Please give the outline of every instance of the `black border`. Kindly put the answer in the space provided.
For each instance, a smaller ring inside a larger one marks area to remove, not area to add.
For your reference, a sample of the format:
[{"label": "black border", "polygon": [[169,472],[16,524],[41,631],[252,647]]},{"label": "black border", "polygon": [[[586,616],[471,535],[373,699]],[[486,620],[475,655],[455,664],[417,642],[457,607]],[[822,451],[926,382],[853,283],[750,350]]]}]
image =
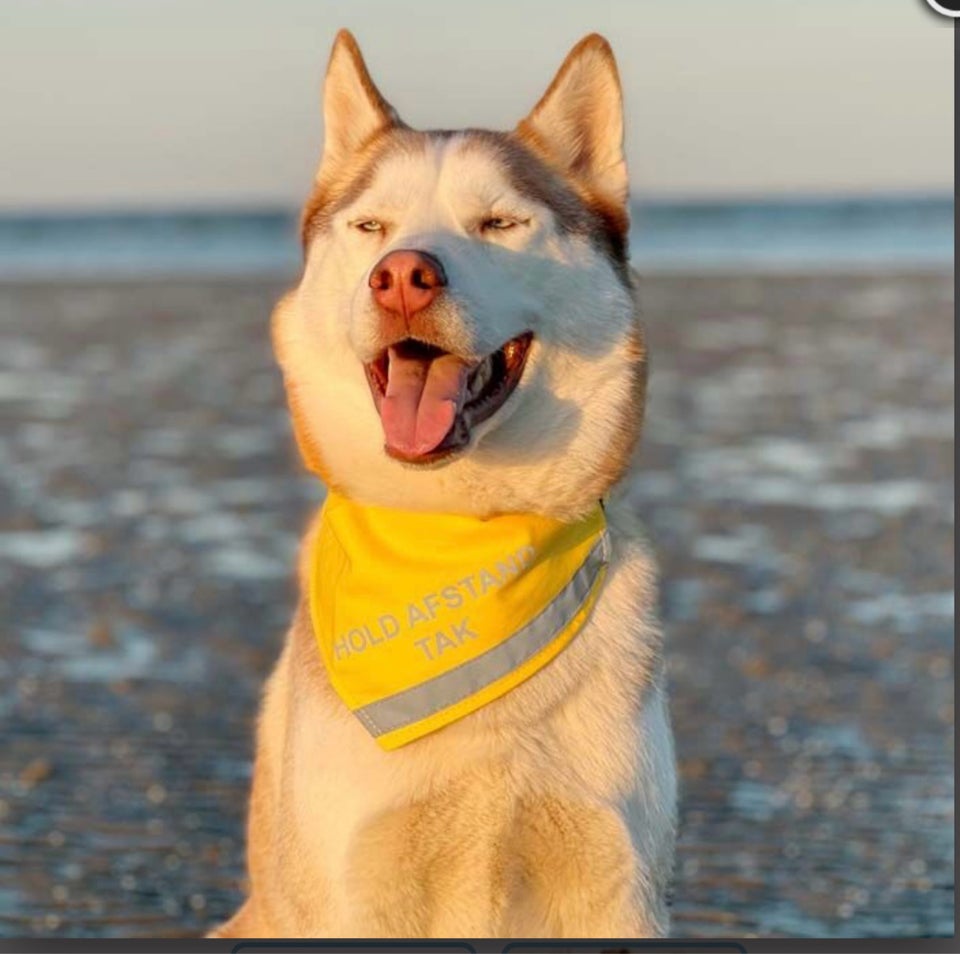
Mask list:
[{"label": "black border", "polygon": [[[640,941],[636,939],[588,939],[564,941],[465,939],[406,941],[384,941],[356,939],[302,941],[160,938],[62,939],[0,938],[0,954],[209,954],[234,952],[248,954],[272,951],[311,954],[322,949],[363,954],[393,950],[426,953],[431,949],[456,950],[469,954],[532,954],[536,949],[548,954],[555,948],[587,954],[624,947],[668,953],[686,948],[719,954],[732,954],[738,950],[750,954],[864,954],[958,954],[955,932],[953,937],[923,938],[840,938],[778,939],[746,938],[674,939],[659,941]],[[957,51],[960,20],[954,20],[954,195],[956,204],[958,168],[956,115],[960,75],[957,68]],[[955,259],[960,227],[955,205]],[[955,325],[958,282],[954,264],[954,293]],[[957,887],[954,883],[954,908],[956,933]],[[957,773],[955,740],[954,780],[956,792]],[[956,845],[958,825],[955,812],[954,831]],[[955,653],[954,677],[956,685],[957,662]],[[955,365],[958,351],[955,339]],[[929,13],[936,13],[924,2]]]},{"label": "black border", "polygon": [[[939,16],[942,16],[948,18],[956,19],[959,17],[951,17],[949,13],[942,12],[934,7],[932,3],[937,3],[942,6],[945,6],[948,10],[950,9],[945,0],[925,0],[925,1],[932,12]],[[952,13],[960,14],[960,10],[953,10]]]}]

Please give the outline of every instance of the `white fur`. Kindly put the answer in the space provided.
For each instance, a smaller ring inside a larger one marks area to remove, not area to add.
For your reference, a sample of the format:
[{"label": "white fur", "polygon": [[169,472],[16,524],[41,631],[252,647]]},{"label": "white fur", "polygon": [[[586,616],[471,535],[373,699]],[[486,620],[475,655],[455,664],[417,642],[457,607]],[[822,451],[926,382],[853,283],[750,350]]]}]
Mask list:
[{"label": "white fur", "polygon": [[[364,501],[413,509],[487,513],[500,509],[544,509],[565,517],[591,503],[577,499],[585,463],[598,460],[622,423],[629,359],[622,346],[635,327],[633,299],[605,258],[584,236],[561,236],[551,210],[513,192],[496,158],[458,138],[426,144],[418,153],[388,155],[362,197],[336,216],[329,235],[318,236],[310,249],[303,280],[278,319],[278,347],[287,377],[296,380],[314,441],[347,492]],[[372,265],[393,248],[418,248],[434,253],[445,266],[453,295],[442,316],[447,338],[466,353],[485,355],[526,329],[536,334],[524,378],[507,404],[475,433],[473,451],[438,470],[418,470],[384,456],[383,435],[361,364],[376,355],[371,343],[377,318],[367,283]],[[530,224],[482,238],[476,235],[479,219],[503,211],[528,219]],[[369,217],[387,222],[387,233],[363,233],[349,224]]]},{"label": "white fur", "polygon": [[[613,556],[603,590],[584,629],[557,659],[502,698],[433,734],[392,752],[383,752],[331,689],[317,651],[303,600],[267,690],[259,731],[249,830],[251,895],[218,936],[556,936],[603,937],[662,936],[669,929],[665,895],[671,872],[675,822],[676,782],[656,612],[655,568],[639,529],[615,500],[608,508]],[[483,514],[514,509],[571,518],[586,511],[622,474],[626,459],[610,449],[639,427],[636,301],[597,240],[562,231],[553,209],[515,192],[495,151],[466,134],[442,139],[401,139],[381,156],[368,186],[311,241],[301,285],[280,303],[273,321],[276,347],[300,426],[330,481],[360,501],[412,509]],[[441,259],[450,283],[437,320],[448,348],[479,358],[527,329],[536,335],[523,378],[504,406],[477,429],[466,452],[439,466],[417,468],[386,456],[383,433],[362,367],[379,350],[377,317],[366,282],[373,264],[394,248],[424,249]],[[620,129],[570,127],[589,88],[617,113],[620,96],[605,43],[594,38],[574,51],[553,91],[531,116],[541,141],[561,151],[565,136],[588,135],[596,162],[617,172]],[[371,108],[370,84],[351,80],[350,69],[364,70],[353,45],[353,57],[335,51],[328,84],[328,111],[340,129],[352,95],[374,127],[384,107]],[[494,214],[525,223],[502,233],[481,232],[477,224]],[[320,180],[348,175],[328,149]],[[378,219],[386,231],[367,233],[353,227],[361,219]]]}]

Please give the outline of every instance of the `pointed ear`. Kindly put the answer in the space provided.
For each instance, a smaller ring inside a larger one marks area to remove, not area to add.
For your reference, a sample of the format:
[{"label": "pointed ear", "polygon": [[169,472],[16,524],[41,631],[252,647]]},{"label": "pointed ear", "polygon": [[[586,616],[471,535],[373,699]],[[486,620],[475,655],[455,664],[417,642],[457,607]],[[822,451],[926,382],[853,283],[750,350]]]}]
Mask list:
[{"label": "pointed ear", "polygon": [[382,96],[370,77],[356,41],[348,30],[340,30],[334,41],[326,74],[323,98],[324,127],[324,151],[319,174],[328,174],[342,161],[358,150],[380,131],[391,127],[403,125],[395,111]]},{"label": "pointed ear", "polygon": [[625,209],[628,196],[627,170],[623,150],[623,113],[621,89],[616,63],[609,43],[599,34],[591,34],[584,38],[571,50],[546,92],[528,116],[517,125],[518,136],[552,165],[581,183],[597,197],[611,203],[618,209]]}]

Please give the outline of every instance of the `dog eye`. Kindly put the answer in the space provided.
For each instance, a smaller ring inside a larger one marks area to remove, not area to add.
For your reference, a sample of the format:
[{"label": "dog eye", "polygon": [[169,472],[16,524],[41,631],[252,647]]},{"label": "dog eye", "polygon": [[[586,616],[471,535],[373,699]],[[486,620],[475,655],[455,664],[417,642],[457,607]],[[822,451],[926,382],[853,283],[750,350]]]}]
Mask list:
[{"label": "dog eye", "polygon": [[481,231],[504,231],[515,227],[520,223],[516,220],[508,217],[493,216],[486,219],[481,223]]},{"label": "dog eye", "polygon": [[368,219],[353,223],[354,227],[360,231],[367,232],[382,232],[384,227],[381,222],[375,219]]}]

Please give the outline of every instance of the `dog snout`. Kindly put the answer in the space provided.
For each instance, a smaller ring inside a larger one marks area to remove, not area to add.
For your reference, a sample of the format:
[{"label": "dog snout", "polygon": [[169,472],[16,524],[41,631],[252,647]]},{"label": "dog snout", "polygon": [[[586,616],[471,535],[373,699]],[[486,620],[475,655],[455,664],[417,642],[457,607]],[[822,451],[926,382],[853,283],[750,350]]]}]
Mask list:
[{"label": "dog snout", "polygon": [[368,282],[374,299],[381,309],[390,315],[401,316],[407,323],[410,318],[430,305],[447,285],[447,279],[442,265],[436,257],[426,252],[417,250],[395,250],[384,256],[372,269]]}]

